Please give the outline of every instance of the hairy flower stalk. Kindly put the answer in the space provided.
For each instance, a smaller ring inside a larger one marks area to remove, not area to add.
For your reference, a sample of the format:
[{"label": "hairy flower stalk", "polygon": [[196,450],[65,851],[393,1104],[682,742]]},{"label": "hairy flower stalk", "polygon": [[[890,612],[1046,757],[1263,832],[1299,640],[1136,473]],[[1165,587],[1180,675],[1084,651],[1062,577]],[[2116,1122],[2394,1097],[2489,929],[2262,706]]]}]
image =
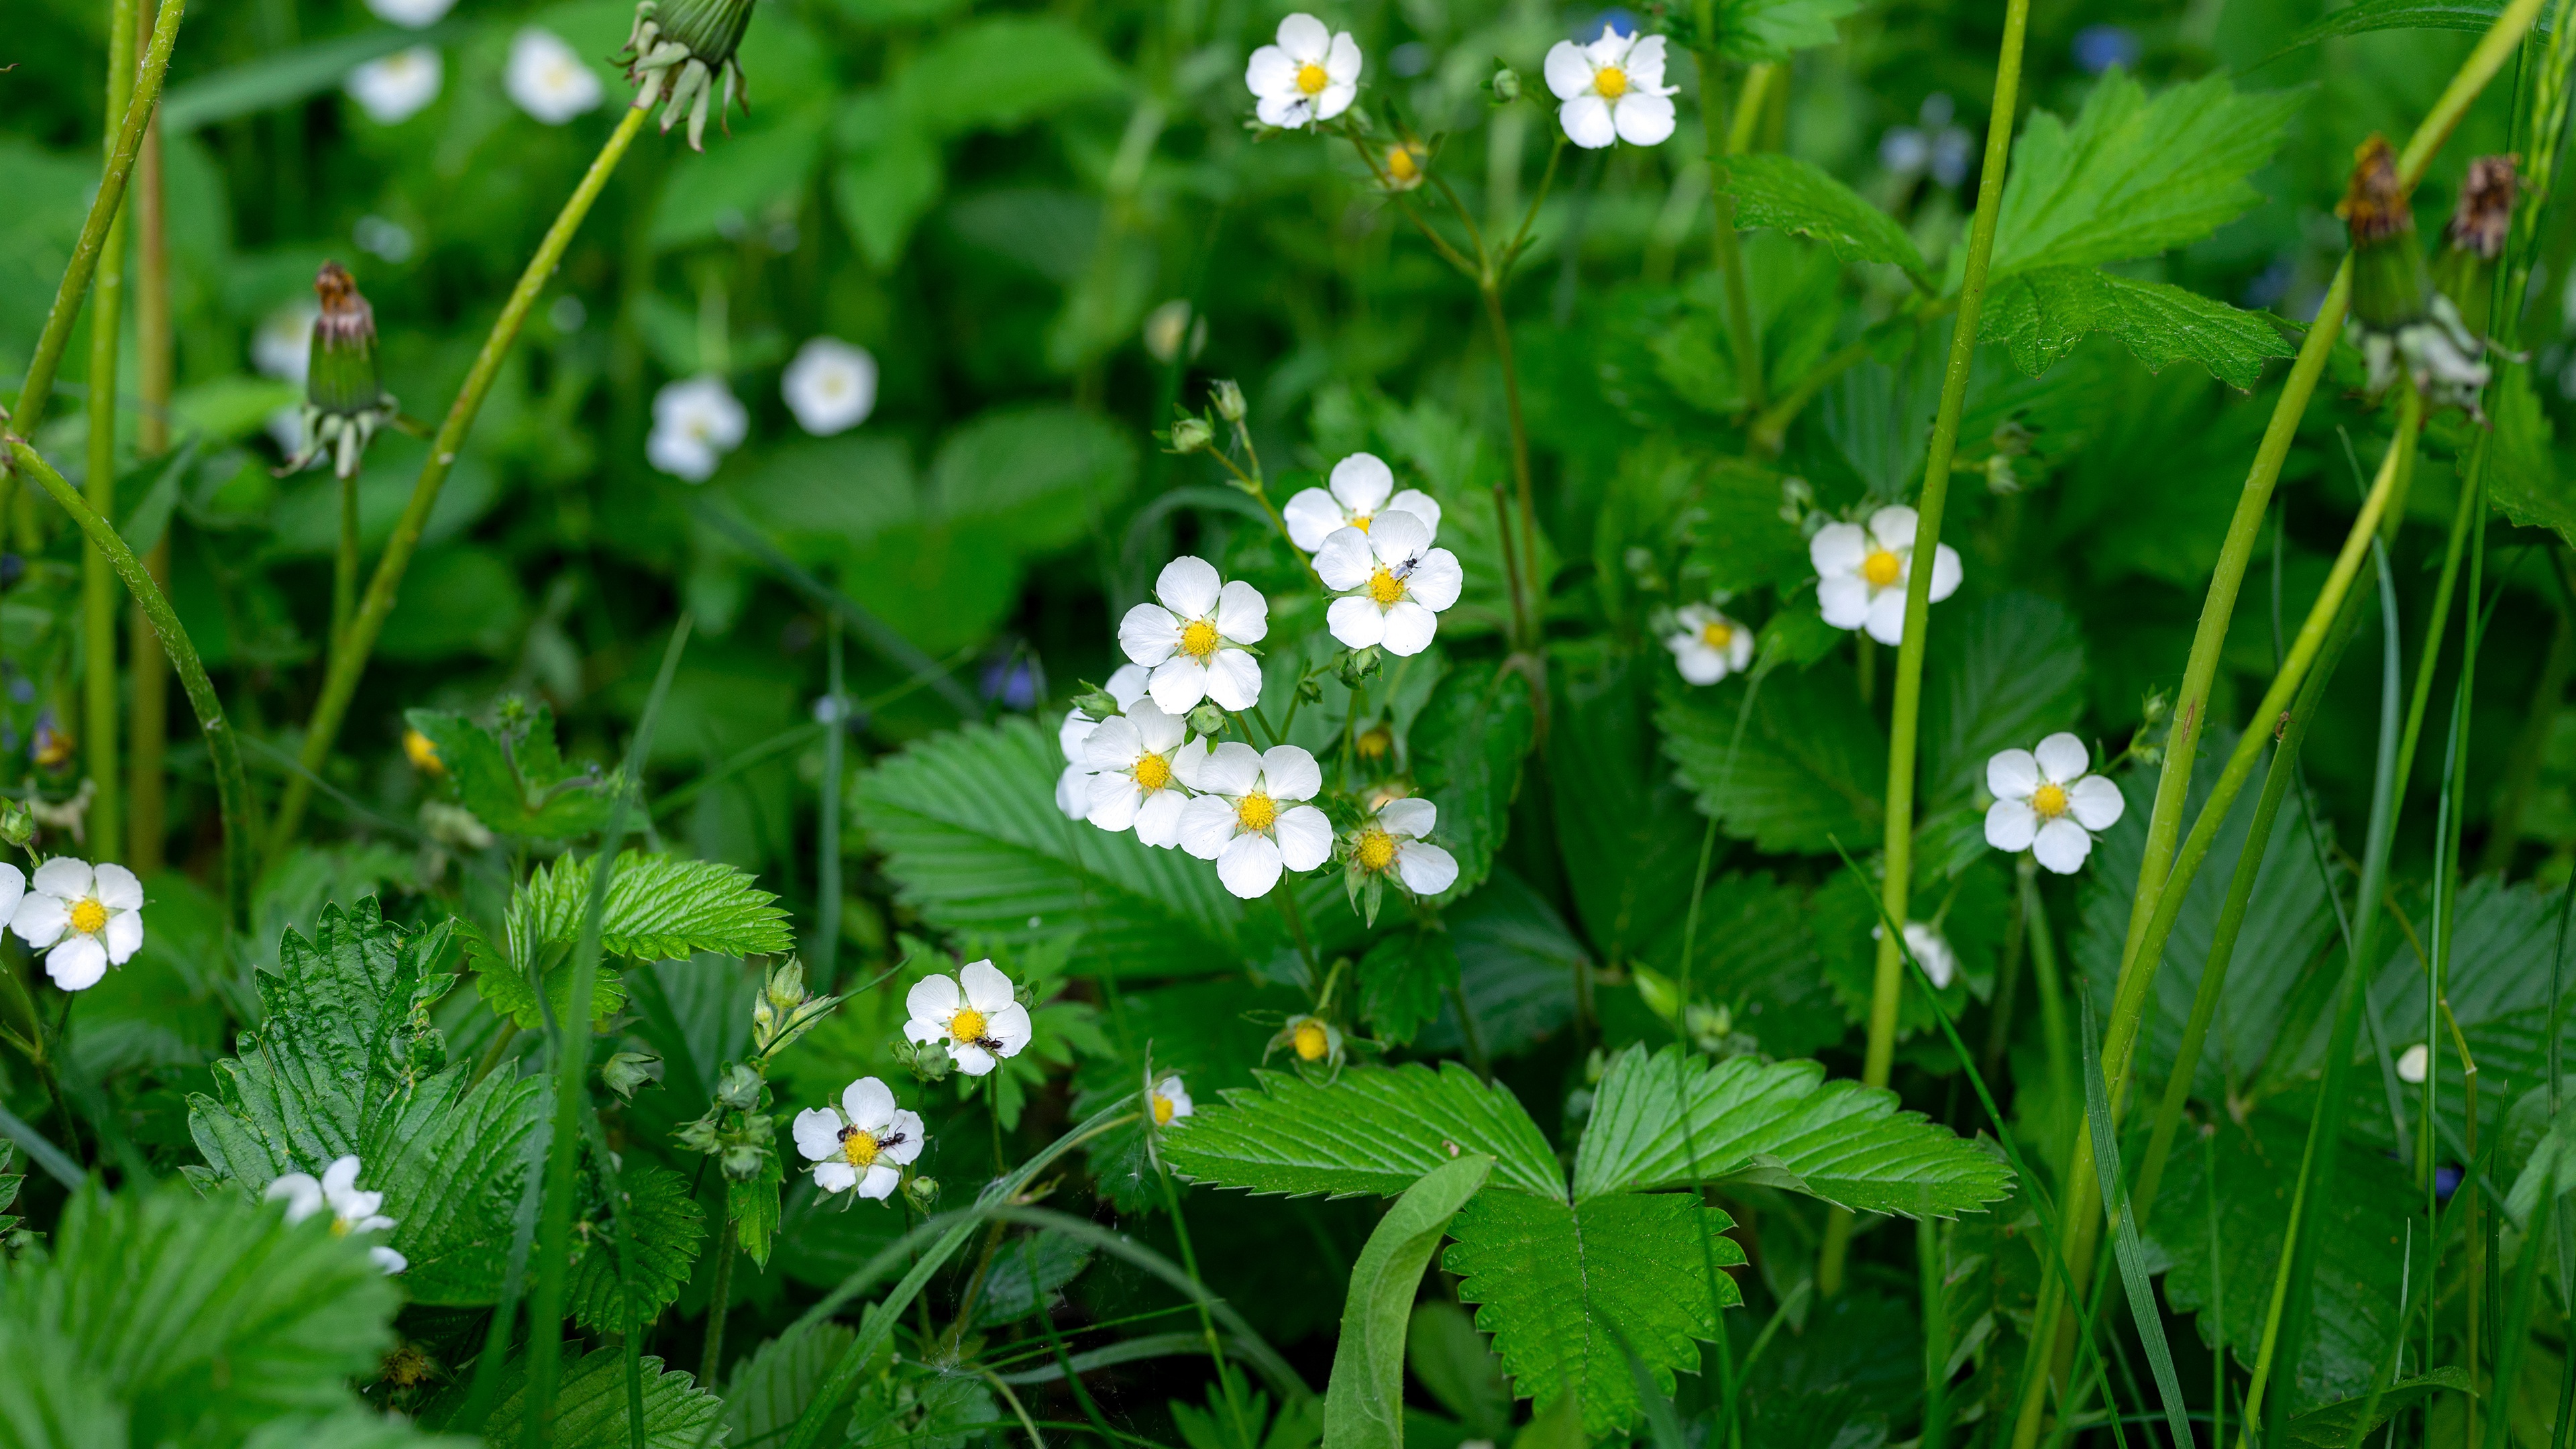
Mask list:
[{"label": "hairy flower stalk", "polygon": [[334,261],[324,262],[313,285],[321,308],[309,344],[303,447],[280,468],[280,474],[296,472],[328,457],[339,485],[340,518],[329,641],[336,653],[355,609],[359,541],[356,480],[363,454],[378,429],[396,417],[396,401],[382,389],[373,311],[348,272]]}]

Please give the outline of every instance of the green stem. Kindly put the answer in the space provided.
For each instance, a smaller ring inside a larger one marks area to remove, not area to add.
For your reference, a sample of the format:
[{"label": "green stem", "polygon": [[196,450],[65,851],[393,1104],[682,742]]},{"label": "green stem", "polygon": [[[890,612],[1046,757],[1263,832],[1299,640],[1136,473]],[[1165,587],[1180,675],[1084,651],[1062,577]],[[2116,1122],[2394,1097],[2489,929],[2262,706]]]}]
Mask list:
[{"label": "green stem", "polygon": [[[81,599],[85,740],[82,750],[86,776],[96,787],[88,828],[91,847],[101,859],[123,860],[123,782],[118,763],[117,582],[105,556],[95,548],[83,550]],[[90,307],[90,340],[87,397],[87,497],[102,516],[116,517],[118,383],[128,222],[121,204],[114,212],[98,259]],[[132,100],[135,64],[135,0],[111,0],[108,31],[105,115],[111,118],[102,145],[108,162],[112,164],[122,119]]]},{"label": "green stem", "polygon": [[728,1216],[720,1228],[716,1261],[713,1267],[708,1317],[698,1378],[700,1386],[711,1391],[718,1382],[730,1295],[732,1266],[736,1251],[737,1237],[732,1219]]},{"label": "green stem", "polygon": [[81,529],[93,547],[104,554],[146,615],[159,642],[178,674],[208,743],[224,833],[228,920],[233,929],[246,929],[253,867],[249,795],[238,743],[195,648],[164,594],[115,529],[22,438],[3,434],[16,469],[34,477]]},{"label": "green stem", "polygon": [[[410,499],[394,528],[341,648],[334,654],[307,730],[300,758],[306,771],[318,772],[327,761],[369,655],[395,603],[400,583],[447,477],[508,352],[536,300],[551,279],[573,237],[647,118],[646,109],[630,107],[560,212],[496,320],[433,442]],[[294,841],[312,792],[308,778],[290,777],[267,843],[273,855]]]},{"label": "green stem", "polygon": [[1950,1347],[1946,1312],[1945,1277],[1938,1227],[1935,1217],[1927,1215],[1916,1221],[1916,1245],[1922,1304],[1925,1363],[1925,1400],[1918,1449],[1942,1449],[1948,1426],[1947,1390]]},{"label": "green stem", "polygon": [[[1736,233],[1734,201],[1728,157],[1737,150],[1721,101],[1722,60],[1713,46],[1697,51],[1701,88],[1701,103],[1714,216],[1711,259],[1721,274],[1726,299],[1728,332],[1742,406],[1747,413],[1760,414],[1767,403],[1761,346],[1753,319],[1741,247]],[[1748,75],[1745,96],[1748,100],[1758,95],[1760,85]]]},{"label": "green stem", "polygon": [[360,539],[357,477],[353,474],[337,479],[339,490],[339,532],[334,564],[333,594],[328,639],[328,655],[335,663],[344,651],[349,625],[355,613],[360,556]]},{"label": "green stem", "polygon": [[[2040,1000],[2043,1038],[2057,1110],[2077,1113],[2082,1098],[2077,1065],[2077,1047],[2067,1019],[2063,977],[2054,934],[2039,887],[2036,860],[2025,852],[2018,867],[2021,908],[2025,918],[2024,935]],[[2063,1165],[2068,1143],[2063,1136],[2054,1136],[2040,1148],[2051,1162]],[[2072,1131],[2072,1119],[2063,1124]]]},{"label": "green stem", "polygon": [[[1886,793],[1883,908],[1890,922],[1878,944],[1863,1080],[1869,1086],[1884,1086],[1890,1077],[1905,959],[1901,927],[1908,919],[1917,738],[1933,555],[1938,545],[2010,152],[2030,0],[2008,0],[1978,195],[1942,393],[1928,451],[1912,554],[1921,565],[1910,569],[1894,687]],[[1839,1291],[1852,1223],[1848,1213],[1837,1210],[1830,1220],[1817,1277],[1819,1291],[1829,1296]]]},{"label": "green stem", "polygon": [[823,995],[837,990],[837,961],[843,914],[841,817],[847,734],[842,623],[837,613],[827,616],[827,679],[830,717],[827,724],[818,834],[819,939],[814,949]]},{"label": "green stem", "polygon": [[[157,117],[148,125],[131,179],[133,223],[137,234],[135,300],[138,391],[137,454],[146,459],[168,452],[174,353],[160,126]],[[150,879],[162,865],[166,819],[165,770],[168,668],[143,612],[136,606],[127,625],[130,655],[130,709],[125,860],[138,875]],[[166,536],[146,554],[146,564],[156,581],[167,585],[168,547]],[[150,31],[151,17],[137,15],[138,34]]]}]

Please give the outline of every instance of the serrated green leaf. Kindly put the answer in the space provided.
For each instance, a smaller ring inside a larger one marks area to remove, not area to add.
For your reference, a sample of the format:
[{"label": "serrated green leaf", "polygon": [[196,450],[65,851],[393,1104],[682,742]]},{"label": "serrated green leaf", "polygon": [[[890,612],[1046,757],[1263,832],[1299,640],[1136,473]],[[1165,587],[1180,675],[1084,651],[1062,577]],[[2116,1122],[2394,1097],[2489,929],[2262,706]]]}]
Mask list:
[{"label": "serrated green leaf", "polygon": [[1444,1267],[1461,1276],[1460,1298],[1478,1305],[1476,1325],[1491,1334],[1519,1395],[1534,1398],[1542,1416],[1570,1395],[1580,1403],[1583,1428],[1594,1438],[1628,1429],[1641,1405],[1629,1355],[1643,1363],[1660,1393],[1673,1393],[1676,1369],[1697,1369],[1698,1341],[1713,1341],[1721,1329],[1718,1310],[1740,1304],[1740,1291],[1720,1269],[1744,1263],[1742,1251],[1724,1232],[1734,1224],[1728,1215],[1683,1194],[1615,1194],[1571,1203],[1491,1190],[1478,1194],[1453,1223]]},{"label": "serrated green leaf", "polygon": [[1267,921],[1247,938],[1244,908],[1221,886],[1212,868],[1177,851],[1145,847],[1130,833],[1109,833],[1064,817],[1052,800],[1063,757],[1055,739],[1024,718],[973,727],[915,744],[860,776],[853,789],[854,810],[905,904],[935,926],[1021,942],[1080,931],[1076,961],[1089,969],[1143,976],[1199,975],[1248,959],[1248,940],[1269,940]]},{"label": "serrated green leaf", "polygon": [[1361,1013],[1379,1039],[1398,1044],[1409,1043],[1421,1028],[1437,1018],[1450,993],[1460,984],[1460,966],[1455,945],[1445,930],[1428,929],[1390,934],[1373,945],[1357,966]]},{"label": "serrated green leaf", "polygon": [[1980,341],[2003,344],[2016,366],[2029,375],[2038,376],[2068,354],[2088,333],[2105,332],[2116,337],[2153,372],[2175,361],[2193,361],[2236,388],[2250,390],[2259,382],[2264,361],[2293,354],[2275,321],[2265,314],[2243,311],[2170,284],[2133,279],[2082,265],[2036,268],[1999,280],[1989,292],[1980,325]]},{"label": "serrated green leaf", "polygon": [[2003,1199],[2012,1191],[2012,1173],[1999,1158],[1915,1113],[1901,1111],[1895,1094],[1848,1080],[1828,1081],[1821,1063],[1734,1057],[1710,1067],[1706,1058],[1672,1046],[1652,1054],[1634,1045],[1613,1061],[1599,1088],[1576,1158],[1574,1180],[1577,1199],[1624,1191],[1736,1180],[1787,1188],[1857,1210],[1946,1217]]},{"label": "serrated green leaf", "polygon": [[1372,1231],[1350,1275],[1324,1406],[1326,1436],[1340,1449],[1402,1449],[1404,1434],[1404,1353],[1409,1317],[1425,1270],[1454,1216],[1485,1183],[1494,1163],[1481,1153],[1463,1156],[1431,1171],[1401,1195]]},{"label": "serrated green leaf", "polygon": [[1831,854],[1836,841],[1857,849],[1880,836],[1887,748],[1883,731],[1860,701],[1847,670],[1776,672],[1761,682],[1750,721],[1735,744],[1744,687],[1733,680],[1713,688],[1687,690],[1669,683],[1657,715],[1665,752],[1705,813],[1715,814],[1727,836],[1752,840],[1765,852]]},{"label": "serrated green leaf", "polygon": [[[493,956],[480,956],[473,980],[476,993],[491,1009],[523,1030],[542,1030],[547,1019],[524,975]],[[627,996],[622,972],[603,963],[595,969],[591,1013],[594,1027],[602,1026],[625,1008]],[[558,1020],[570,1010],[572,972],[567,953],[556,953],[561,957],[544,972],[544,991],[548,1008]]]},{"label": "serrated green leaf", "polygon": [[2015,150],[1998,221],[1990,274],[1997,280],[2042,267],[2081,266],[2152,256],[2207,236],[2261,200],[2245,179],[2270,160],[2299,98],[2294,94],[2240,94],[2221,76],[2170,87],[2152,99],[2129,73],[2114,68],[2097,83],[2071,127],[2051,113],[2034,111]]},{"label": "serrated green leaf", "polygon": [[2010,748],[2031,749],[2045,736],[2075,723],[2086,702],[2086,657],[2082,633],[2073,615],[2061,605],[2028,593],[1994,595],[1945,618],[1927,644],[1921,755],[1922,819],[1969,800],[1983,787],[1986,767],[1994,753]]},{"label": "serrated green leaf", "polygon": [[[558,1449],[629,1449],[629,1404],[623,1355],[615,1349],[600,1349],[563,1364],[551,1442]],[[644,1445],[649,1449],[706,1449],[729,1442],[720,1418],[725,1405],[713,1394],[697,1388],[691,1374],[664,1370],[663,1359],[642,1355]],[[524,1433],[527,1411],[524,1359],[504,1371],[503,1398],[481,1430],[487,1444],[516,1444]]]},{"label": "serrated green leaf", "polygon": [[1482,663],[1463,666],[1446,677],[1412,728],[1408,743],[1418,784],[1437,809],[1436,836],[1459,864],[1458,879],[1443,899],[1454,901],[1468,895],[1485,879],[1508,831],[1510,807],[1520,787],[1522,764],[1535,736],[1535,715],[1526,678],[1518,672]]},{"label": "serrated green leaf", "polygon": [[495,731],[457,712],[416,709],[405,712],[408,724],[433,742],[441,770],[453,781],[459,801],[489,828],[502,833],[530,838],[574,838],[604,827],[620,781],[615,773],[602,774],[594,767],[575,768],[563,759],[556,744],[551,708],[540,703]]},{"label": "serrated green leaf", "polygon": [[2445,1392],[2471,1394],[2475,1391],[2467,1371],[2458,1365],[2447,1365],[2389,1384],[2376,1395],[2366,1393],[2326,1404],[2290,1418],[2284,1426],[2285,1441],[2294,1449],[2347,1449],[2397,1414],[2426,1405]]},{"label": "serrated green leaf", "polygon": [[2486,401],[2494,430],[2489,444],[2487,485],[2495,507],[2518,526],[2549,528],[2565,540],[2576,543],[2576,490],[2558,466],[2554,446],[2554,427],[2533,389],[2528,363],[2498,357]]},{"label": "serrated green leaf", "polygon": [[[795,1328],[764,1344],[738,1367],[724,1396],[724,1420],[735,1445],[767,1445],[783,1437],[854,1339],[853,1330],[826,1320],[803,1328]],[[839,1443],[844,1437],[841,1423],[827,1424],[820,1443]]]},{"label": "serrated green leaf", "polygon": [[1589,941],[1607,965],[1623,965],[1639,956],[1686,913],[1706,823],[1662,761],[1650,722],[1653,705],[1648,682],[1674,678],[1669,656],[1658,647],[1653,658],[1633,657],[1596,670],[1571,661],[1556,670],[1555,706],[1548,751],[1548,775],[1557,852],[1569,894]]},{"label": "serrated green leaf", "polygon": [[1835,21],[1860,10],[1859,0],[1722,0],[1717,9],[1719,48],[1728,58],[1747,63],[1788,61],[1796,50],[1836,43]]},{"label": "serrated green leaf", "polygon": [[994,1258],[973,1318],[978,1327],[991,1327],[1018,1321],[1056,1302],[1056,1293],[1089,1265],[1092,1255],[1087,1246],[1058,1234],[1028,1234],[1005,1242]]},{"label": "serrated green leaf", "polygon": [[215,1094],[190,1097],[190,1134],[219,1177],[238,1181],[254,1193],[288,1171],[319,1175],[340,1155],[361,1159],[360,1186],[384,1193],[383,1213],[396,1219],[389,1242],[411,1262],[403,1286],[415,1301],[456,1305],[491,1303],[499,1292],[528,1141],[537,1121],[543,1082],[498,1072],[474,1084],[472,1062],[446,1063],[444,1041],[427,1014],[455,977],[430,969],[444,951],[445,927],[408,939],[383,922],[374,898],[350,910],[326,906],[311,943],[290,930],[281,944],[279,969],[257,977],[266,1021],[237,1040],[238,1056],[214,1063]]},{"label": "serrated green leaf", "polygon": [[784,1164],[776,1154],[764,1156],[760,1173],[749,1180],[726,1180],[727,1214],[739,1248],[758,1267],[765,1271],[781,1217]]},{"label": "serrated green leaf", "polygon": [[[758,888],[754,876],[726,863],[622,851],[610,881],[602,924],[601,947],[606,954],[634,960],[682,959],[701,953],[737,958],[787,952],[794,943],[776,896]],[[573,943],[583,927],[591,886],[591,856],[567,855],[548,867],[541,864],[513,897],[506,920],[512,960],[532,961],[543,947]]]},{"label": "serrated green leaf", "polygon": [[1813,163],[1781,153],[1759,153],[1730,157],[1728,163],[1738,229],[1772,228],[1815,239],[1844,260],[1893,264],[1920,279],[1927,267],[1915,243],[1895,219]]},{"label": "serrated green leaf", "polygon": [[1393,1196],[1467,1150],[1495,1157],[1493,1185],[1562,1200],[1565,1191],[1556,1158],[1508,1087],[1482,1083],[1459,1062],[1443,1062],[1437,1070],[1423,1064],[1346,1068],[1329,1086],[1284,1073],[1259,1072],[1257,1088],[1225,1091],[1223,1106],[1201,1105],[1195,1116],[1166,1130],[1160,1147],[1166,1163],[1183,1176],[1216,1185],[1268,1193]]},{"label": "serrated green leaf", "polygon": [[637,1162],[621,1173],[625,1200],[610,1207],[626,1240],[622,1257],[605,1224],[593,1228],[573,1269],[566,1300],[570,1314],[582,1327],[597,1332],[620,1334],[643,1331],[678,1295],[693,1266],[706,1233],[703,1213],[683,1176],[659,1165]]}]

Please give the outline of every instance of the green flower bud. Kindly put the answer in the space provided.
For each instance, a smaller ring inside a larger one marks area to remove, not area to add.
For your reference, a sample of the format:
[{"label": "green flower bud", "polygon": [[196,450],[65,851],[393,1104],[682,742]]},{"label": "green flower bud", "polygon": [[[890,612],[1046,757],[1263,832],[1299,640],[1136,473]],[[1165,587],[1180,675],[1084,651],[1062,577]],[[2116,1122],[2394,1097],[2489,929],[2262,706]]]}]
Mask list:
[{"label": "green flower bud", "polygon": [[1122,712],[1117,700],[1104,689],[1087,681],[1082,681],[1083,689],[1071,702],[1074,707],[1096,721],[1107,719]]},{"label": "green flower bud", "polygon": [[0,800],[0,841],[4,841],[10,846],[23,849],[32,839],[35,831],[35,822],[31,812],[23,802],[12,799]]},{"label": "green flower bud", "polygon": [[610,1057],[600,1070],[604,1083],[622,1099],[631,1100],[636,1089],[648,1082],[660,1080],[663,1060],[657,1055],[638,1052],[618,1052]]},{"label": "green flower bud", "polygon": [[382,390],[372,310],[348,272],[335,262],[325,261],[316,277],[315,289],[321,308],[309,345],[304,447],[278,470],[281,475],[301,470],[327,454],[332,458],[336,477],[354,478],[364,451],[376,431],[396,415],[396,401]]},{"label": "green flower bud", "polygon": [[1203,703],[1190,711],[1186,718],[1187,726],[1195,733],[1202,736],[1213,737],[1223,729],[1226,719],[1224,711],[1214,703]]},{"label": "green flower bud", "polygon": [[703,129],[712,103],[721,125],[724,113],[739,101],[748,115],[747,83],[735,54],[751,17],[754,0],[640,0],[624,52],[630,80],[638,86],[634,107],[649,110],[667,92],[668,101],[659,128],[667,135],[685,108],[689,116],[688,142],[693,150],[703,150]]},{"label": "green flower bud", "polygon": [[1211,444],[1214,434],[1213,427],[1202,418],[1185,416],[1175,421],[1169,432],[1169,451],[1178,454],[1188,454],[1206,450]]},{"label": "green flower bud", "polygon": [[1517,71],[1506,65],[1498,68],[1489,81],[1489,87],[1494,103],[1498,105],[1507,105],[1519,99],[1522,91],[1522,79]]},{"label": "green flower bud", "polygon": [[916,1207],[926,1212],[937,1202],[941,1186],[935,1178],[915,1175],[906,1178],[903,1184],[903,1190]]},{"label": "green flower bud", "polygon": [[1218,416],[1228,422],[1239,423],[1244,420],[1247,410],[1244,396],[1238,384],[1229,378],[1212,383],[1210,389],[1211,402]]},{"label": "green flower bud", "polygon": [[728,1065],[721,1074],[714,1090],[715,1099],[724,1107],[747,1112],[755,1110],[759,1105],[764,1083],[760,1075],[744,1064],[734,1063]]},{"label": "green flower bud", "polygon": [[1382,658],[1380,648],[1370,647],[1351,650],[1343,657],[1337,668],[1338,676],[1345,685],[1355,689],[1377,672]]},{"label": "green flower bud", "polygon": [[2483,337],[2469,327],[2451,296],[2431,289],[2406,194],[2399,181],[2394,154],[2385,139],[2375,135],[2359,148],[2347,196],[2337,212],[2346,220],[2354,247],[2351,325],[2367,368],[2367,389],[2375,396],[2405,376],[2433,407],[2456,406],[2483,422],[2477,399],[2489,377]]}]

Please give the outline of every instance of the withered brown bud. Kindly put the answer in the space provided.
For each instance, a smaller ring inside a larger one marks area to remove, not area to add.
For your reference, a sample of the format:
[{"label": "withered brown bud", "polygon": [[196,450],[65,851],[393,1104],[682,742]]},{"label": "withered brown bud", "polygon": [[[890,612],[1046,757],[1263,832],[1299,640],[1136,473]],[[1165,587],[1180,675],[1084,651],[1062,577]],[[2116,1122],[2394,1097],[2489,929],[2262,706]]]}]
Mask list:
[{"label": "withered brown bud", "polygon": [[2406,190],[2400,186],[2394,152],[2384,136],[2375,133],[2358,147],[2346,197],[2338,206],[2335,213],[2346,222],[2356,248],[2414,230],[2414,224]]},{"label": "withered brown bud", "polygon": [[2475,157],[2468,168],[2453,216],[2444,230],[2448,246],[2490,262],[2499,257],[2507,236],[2519,186],[2516,156],[2509,154]]}]

